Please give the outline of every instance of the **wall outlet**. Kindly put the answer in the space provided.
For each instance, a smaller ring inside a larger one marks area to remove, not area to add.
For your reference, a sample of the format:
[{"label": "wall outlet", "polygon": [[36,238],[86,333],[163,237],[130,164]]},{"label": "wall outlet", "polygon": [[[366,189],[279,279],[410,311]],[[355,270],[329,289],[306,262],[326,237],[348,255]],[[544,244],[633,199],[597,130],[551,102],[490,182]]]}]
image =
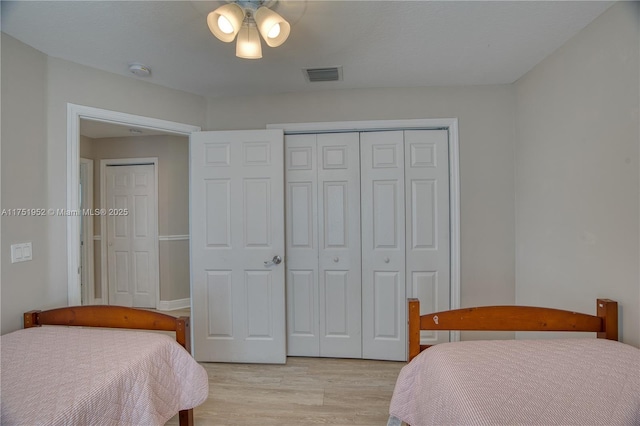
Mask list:
[{"label": "wall outlet", "polygon": [[28,261],[32,260],[32,242],[27,242],[25,243],[11,244],[11,259],[12,263]]}]

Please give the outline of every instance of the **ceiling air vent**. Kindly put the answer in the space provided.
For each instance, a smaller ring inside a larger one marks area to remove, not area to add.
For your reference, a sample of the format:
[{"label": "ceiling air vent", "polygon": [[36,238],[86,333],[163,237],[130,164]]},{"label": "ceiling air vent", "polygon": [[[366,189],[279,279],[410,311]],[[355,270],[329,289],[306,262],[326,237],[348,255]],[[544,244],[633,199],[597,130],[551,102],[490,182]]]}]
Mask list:
[{"label": "ceiling air vent", "polygon": [[342,67],[327,67],[323,68],[313,68],[303,69],[303,72],[307,81],[312,82],[319,82],[338,81],[342,80]]}]

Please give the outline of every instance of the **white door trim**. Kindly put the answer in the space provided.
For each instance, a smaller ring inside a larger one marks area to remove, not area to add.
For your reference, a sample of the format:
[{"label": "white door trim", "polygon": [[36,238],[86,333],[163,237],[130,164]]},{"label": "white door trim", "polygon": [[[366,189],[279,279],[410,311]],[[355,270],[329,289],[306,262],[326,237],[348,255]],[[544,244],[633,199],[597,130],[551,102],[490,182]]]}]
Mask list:
[{"label": "white door trim", "polygon": [[[202,130],[199,126],[190,125],[147,117],[68,103],[67,108],[67,211],[79,211],[79,170],[80,120],[83,119],[163,131],[168,133],[187,136],[194,132]],[[81,294],[79,270],[80,262],[80,218],[70,214],[67,218],[67,255],[68,305],[77,305],[81,304]]]},{"label": "white door trim", "polygon": [[[95,293],[94,270],[94,240],[93,236],[94,230],[93,216],[88,215],[83,217],[85,225],[84,232],[84,238],[85,244],[82,249],[85,254],[85,263],[84,267],[86,290],[86,304],[96,304]],[[87,174],[85,184],[83,190],[86,200],[82,207],[85,209],[93,210],[93,195],[94,191],[93,184],[93,170],[94,160],[85,158],[80,158],[80,164],[86,164],[87,170]]]},{"label": "white door trim", "polygon": [[[158,157],[145,157],[141,158],[100,159],[100,205],[103,210],[107,204],[106,195],[107,190],[106,179],[106,167],[116,165],[154,164],[155,196],[156,203],[155,208],[155,218],[156,228],[155,236],[156,264],[158,268],[157,279],[155,283],[156,294],[155,303],[156,308],[160,307],[159,256],[158,220],[159,212],[158,171]],[[103,304],[109,304],[108,272],[107,233],[107,216],[101,216],[101,235],[106,237],[101,239],[101,295]]]},{"label": "white door trim", "polygon": [[[267,125],[267,129],[283,129],[285,135],[294,134],[353,131],[358,132],[394,130],[415,130],[442,129],[448,131],[449,159],[450,211],[450,286],[450,309],[458,309],[460,305],[460,200],[458,118],[443,118],[441,119],[415,119],[393,120],[350,121],[338,122],[296,123],[271,124]],[[450,336],[450,341],[460,341],[460,331],[451,331]]]}]

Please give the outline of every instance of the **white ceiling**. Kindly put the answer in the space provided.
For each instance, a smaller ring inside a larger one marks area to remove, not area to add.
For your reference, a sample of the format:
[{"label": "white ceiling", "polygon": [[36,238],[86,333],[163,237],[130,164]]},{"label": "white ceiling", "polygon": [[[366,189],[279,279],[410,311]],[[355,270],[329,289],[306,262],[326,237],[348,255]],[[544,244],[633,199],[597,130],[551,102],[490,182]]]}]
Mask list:
[{"label": "white ceiling", "polygon": [[[274,8],[292,24],[290,37],[282,47],[270,48],[263,43],[263,60],[248,60],[235,58],[235,43],[222,43],[209,32],[206,23],[207,13],[226,2],[214,1],[3,1],[1,7],[2,31],[49,55],[135,78],[126,68],[130,62],[140,62],[152,68],[152,75],[145,79],[164,86],[212,97],[351,88],[506,84],[514,82],[610,6],[613,2],[575,1],[440,1],[305,1],[281,0]],[[302,67],[343,66],[344,81],[329,83],[308,83],[303,76]]]}]

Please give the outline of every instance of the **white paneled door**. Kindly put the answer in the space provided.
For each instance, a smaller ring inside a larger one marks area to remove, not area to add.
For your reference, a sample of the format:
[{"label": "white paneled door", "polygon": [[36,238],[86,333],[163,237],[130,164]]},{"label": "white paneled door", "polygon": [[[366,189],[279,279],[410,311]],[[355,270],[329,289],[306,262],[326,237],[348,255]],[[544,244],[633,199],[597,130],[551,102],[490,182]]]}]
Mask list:
[{"label": "white paneled door", "polygon": [[286,247],[287,269],[286,283],[287,303],[287,354],[291,356],[320,356],[320,317],[318,275],[317,172],[317,134],[285,136],[286,216]]},{"label": "white paneled door", "polygon": [[286,143],[287,269],[288,354],[294,356],[314,356],[356,358],[362,357],[361,330],[361,288],[359,140],[359,133],[333,133],[335,134],[286,135]]},{"label": "white paneled door", "polygon": [[[448,132],[444,130],[375,130],[377,131],[286,135],[285,143],[287,258],[287,296],[288,354],[294,356],[357,357],[372,359],[406,360],[406,297],[420,298],[422,314],[450,309],[450,253]],[[449,341],[449,332],[422,332],[423,345]]]},{"label": "white paneled door", "polygon": [[[448,134],[447,130],[406,130],[405,135],[405,183],[406,205],[406,272],[407,294],[420,300],[421,315],[450,309],[450,200]],[[427,345],[449,342],[449,331],[421,331],[421,343]]]},{"label": "white paneled door", "polygon": [[109,303],[116,305],[152,308],[156,308],[156,293],[158,286],[157,219],[157,206],[155,182],[155,171],[153,163],[143,165],[106,166],[106,207],[108,214],[104,217],[107,221],[107,255]]},{"label": "white paneled door", "polygon": [[406,349],[405,256],[404,144],[402,131],[361,133],[361,149],[362,239],[362,277],[363,357],[370,359],[406,360]]},{"label": "white paneled door", "polygon": [[258,130],[254,131],[200,132],[191,135],[190,190],[191,258],[194,356],[199,361],[282,363],[286,361],[284,266],[284,213],[283,130]]},{"label": "white paneled door", "polygon": [[318,170],[318,219],[319,255],[320,357],[347,357],[360,358],[362,354],[361,313],[360,193],[359,182],[359,133],[317,134]]}]

